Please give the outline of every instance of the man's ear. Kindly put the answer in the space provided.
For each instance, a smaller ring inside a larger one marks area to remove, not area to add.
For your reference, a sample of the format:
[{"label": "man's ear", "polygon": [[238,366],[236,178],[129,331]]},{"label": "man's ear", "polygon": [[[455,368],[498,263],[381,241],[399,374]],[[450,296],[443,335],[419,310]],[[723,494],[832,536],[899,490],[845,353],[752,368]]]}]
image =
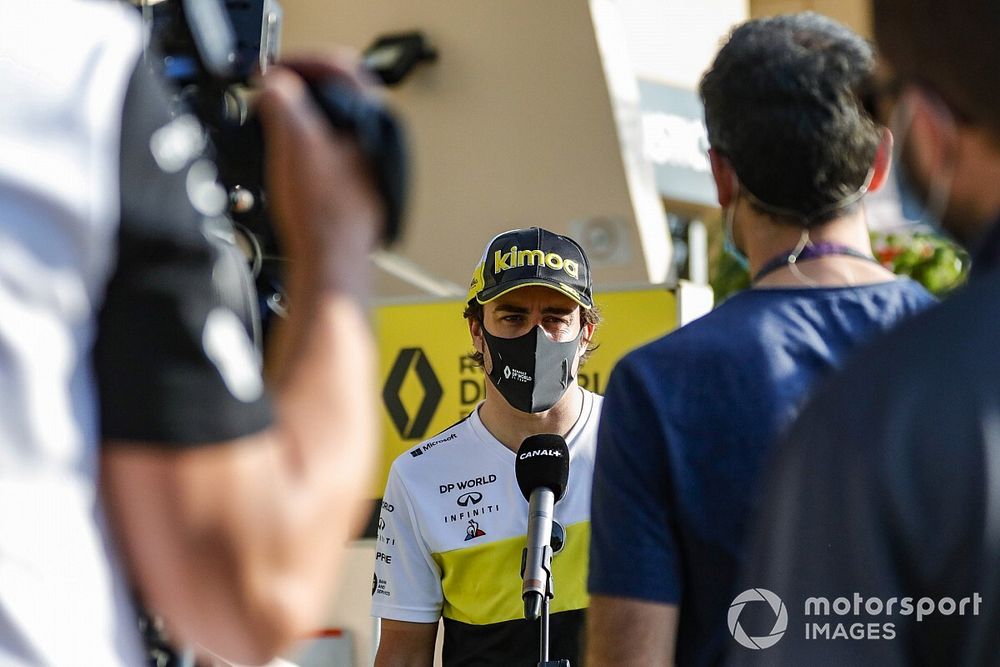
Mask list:
[{"label": "man's ear", "polygon": [[710,148],[708,152],[710,161],[711,169],[717,190],[717,198],[719,203],[722,208],[728,207],[736,196],[735,185],[737,181],[735,177],[735,172],[728,160],[714,149]]},{"label": "man's ear", "polygon": [[912,116],[909,126],[910,139],[907,147],[908,160],[911,155],[917,168],[923,173],[933,173],[943,166],[947,167],[955,158],[957,126],[952,114],[940,100],[929,97],[927,93],[914,86],[904,92],[900,103],[909,103]]},{"label": "man's ear", "polygon": [[479,318],[473,316],[468,318],[468,324],[473,345],[475,350],[483,356],[483,371],[488,374],[492,369],[492,360],[483,334],[484,328],[482,322]]},{"label": "man's ear", "polygon": [[582,323],[582,334],[580,338],[582,347],[586,348],[590,344],[596,329],[596,324],[590,323]]},{"label": "man's ear", "polygon": [[872,167],[872,177],[867,191],[874,192],[880,189],[885,183],[888,178],[892,164],[893,144],[893,136],[891,132],[888,128],[883,128],[881,138]]},{"label": "man's ear", "polygon": [[482,324],[477,317],[469,316],[467,321],[474,348],[480,353],[484,353],[484,338],[482,332]]}]

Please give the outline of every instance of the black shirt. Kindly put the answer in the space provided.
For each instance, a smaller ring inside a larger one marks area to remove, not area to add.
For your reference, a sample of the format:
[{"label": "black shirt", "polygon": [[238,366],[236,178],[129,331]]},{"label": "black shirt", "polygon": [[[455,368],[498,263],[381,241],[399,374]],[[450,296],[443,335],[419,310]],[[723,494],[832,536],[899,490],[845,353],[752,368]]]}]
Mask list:
[{"label": "black shirt", "polygon": [[272,419],[270,405],[261,385],[259,359],[245,330],[254,314],[226,295],[246,293],[248,302],[255,298],[250,284],[220,284],[220,280],[239,281],[246,268],[235,265],[219,232],[228,226],[220,208],[213,216],[212,206],[215,166],[205,153],[204,131],[192,115],[171,117],[169,92],[140,59],[129,82],[122,113],[120,192],[121,217],[117,235],[116,264],[101,308],[94,355],[100,395],[102,434],[107,439],[152,442],[171,447],[225,441],[264,429]]},{"label": "black shirt", "polygon": [[[731,644],[730,665],[987,665],[1000,663],[1000,588],[996,571],[1000,549],[1000,273],[997,262],[1000,237],[992,233],[979,252],[972,282],[939,306],[911,320],[859,355],[809,403],[770,466],[769,490],[756,521],[752,552],[741,588],[765,588],[777,594],[787,607],[787,630],[772,648],[753,650]],[[778,614],[756,604],[756,628],[746,634],[767,635]],[[755,621],[747,604],[747,623]]]}]

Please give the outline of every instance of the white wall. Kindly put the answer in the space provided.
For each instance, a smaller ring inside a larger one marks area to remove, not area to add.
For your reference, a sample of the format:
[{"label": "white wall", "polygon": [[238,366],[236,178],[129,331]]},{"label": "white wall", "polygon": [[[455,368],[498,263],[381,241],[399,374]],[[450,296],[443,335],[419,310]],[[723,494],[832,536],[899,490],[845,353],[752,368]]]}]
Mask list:
[{"label": "white wall", "polygon": [[744,20],[749,14],[748,0],[701,0],[694,2],[687,0],[615,0],[621,10],[628,39],[628,51],[638,77],[696,90],[699,78],[714,57],[722,39],[734,23]]}]

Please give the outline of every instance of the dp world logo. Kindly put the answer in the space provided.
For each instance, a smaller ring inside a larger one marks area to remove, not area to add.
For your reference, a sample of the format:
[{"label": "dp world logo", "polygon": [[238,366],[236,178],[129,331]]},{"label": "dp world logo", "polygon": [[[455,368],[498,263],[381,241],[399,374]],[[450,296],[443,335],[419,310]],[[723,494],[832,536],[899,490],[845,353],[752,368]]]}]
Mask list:
[{"label": "dp world logo", "polygon": [[[765,649],[774,645],[781,639],[787,628],[788,618],[786,607],[780,598],[774,593],[766,589],[756,588],[744,591],[735,598],[731,604],[728,614],[728,626],[731,634],[739,644],[749,649]],[[775,622],[769,634],[762,636],[748,636],[739,622],[740,615],[747,603],[766,602],[774,612]]]}]

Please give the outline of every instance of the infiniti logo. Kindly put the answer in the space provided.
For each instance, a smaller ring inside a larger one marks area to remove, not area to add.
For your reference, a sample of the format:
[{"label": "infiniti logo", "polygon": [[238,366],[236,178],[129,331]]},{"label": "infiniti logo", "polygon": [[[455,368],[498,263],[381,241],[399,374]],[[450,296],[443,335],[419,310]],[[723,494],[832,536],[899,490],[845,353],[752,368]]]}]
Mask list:
[{"label": "infiniti logo", "polygon": [[459,506],[464,507],[471,505],[478,505],[483,499],[483,494],[479,492],[468,492],[458,497],[456,501]]}]

